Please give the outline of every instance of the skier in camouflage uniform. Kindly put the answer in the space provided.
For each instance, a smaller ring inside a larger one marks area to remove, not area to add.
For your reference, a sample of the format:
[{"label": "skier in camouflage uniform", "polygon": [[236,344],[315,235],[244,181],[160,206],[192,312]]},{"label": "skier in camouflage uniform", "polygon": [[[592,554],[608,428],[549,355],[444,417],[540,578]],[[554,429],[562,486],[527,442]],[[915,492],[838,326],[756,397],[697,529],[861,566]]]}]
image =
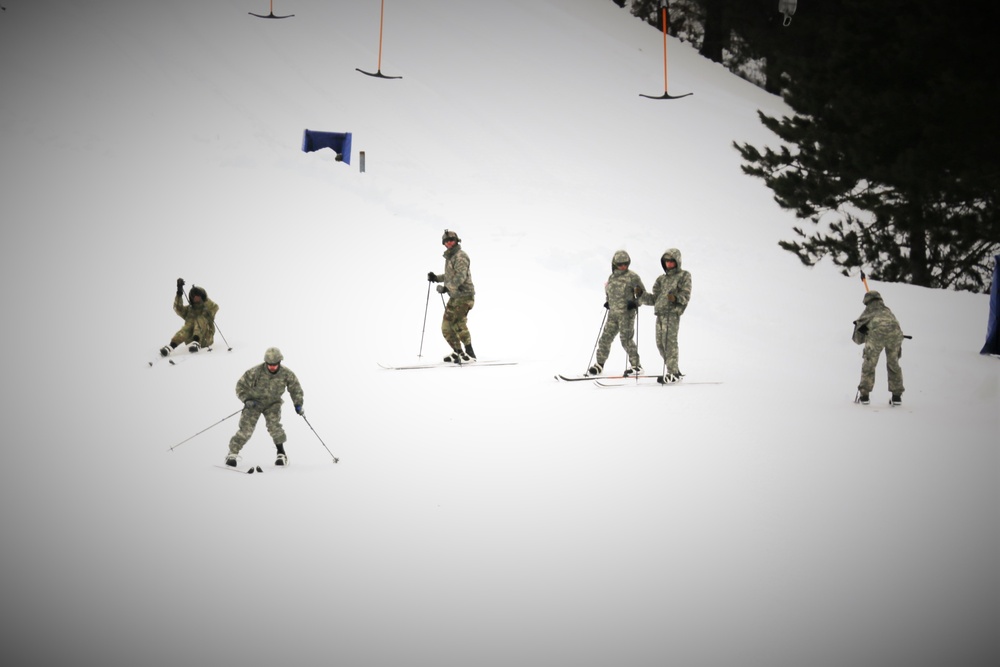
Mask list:
[{"label": "skier in camouflage uniform", "polygon": [[628,356],[629,368],[625,371],[625,375],[638,374],[642,372],[637,346],[634,339],[635,323],[639,301],[646,292],[640,277],[629,269],[631,258],[625,250],[619,250],[614,255],[612,261],[612,272],[605,286],[606,300],[604,305],[608,310],[607,320],[600,336],[597,351],[596,363],[588,369],[588,375],[598,375],[603,371],[603,367],[610,353],[610,346],[616,335],[620,337],[622,345]]},{"label": "skier in camouflage uniform", "polygon": [[457,363],[474,361],[476,356],[471,343],[471,335],[468,328],[467,318],[469,311],[473,308],[475,299],[475,290],[471,275],[470,258],[461,247],[461,241],[456,232],[445,229],[442,238],[442,244],[447,248],[443,255],[445,259],[445,273],[437,274],[432,271],[427,274],[428,282],[442,283],[436,288],[439,293],[451,295],[446,305],[442,323],[442,334],[452,349],[452,353],[445,357],[444,361]]},{"label": "skier in camouflage uniform", "polygon": [[184,325],[174,334],[169,343],[160,350],[161,356],[168,356],[170,352],[181,344],[187,344],[190,352],[195,353],[202,347],[210,347],[214,342],[215,325],[214,320],[219,309],[218,305],[207,297],[207,293],[204,288],[193,285],[189,296],[191,305],[185,305],[183,300],[184,294],[183,287],[185,283],[182,278],[177,278],[177,289],[173,305],[174,312],[184,320]]},{"label": "skier in camouflage uniform", "polygon": [[691,296],[692,282],[690,273],[681,268],[681,253],[677,248],[671,248],[664,252],[660,259],[664,274],[656,279],[651,292],[642,296],[641,304],[654,306],[656,317],[656,344],[665,366],[665,374],[657,380],[662,383],[671,383],[679,381],[682,376],[678,362],[678,334],[680,319],[688,304]]},{"label": "skier in camouflage uniform", "polygon": [[286,465],[288,460],[284,447],[286,436],[280,420],[283,393],[287,390],[292,400],[297,414],[303,416],[303,391],[298,379],[292,371],[281,364],[283,356],[278,348],[272,347],[266,350],[263,364],[252,367],[241,377],[236,386],[236,395],[244,404],[238,430],[229,443],[229,452],[225,461],[226,465],[236,466],[238,454],[252,435],[261,414],[265,417],[267,430],[277,449],[276,466]]},{"label": "skier in camouflage uniform", "polygon": [[899,362],[901,355],[904,336],[897,318],[885,304],[879,292],[870,291],[865,294],[863,301],[865,308],[863,312],[854,323],[853,341],[857,344],[864,345],[861,378],[858,388],[859,392],[858,401],[863,404],[869,404],[869,395],[874,386],[876,368],[882,351],[885,351],[889,390],[892,395],[891,401],[893,405],[901,405],[901,395],[904,391],[902,371]]}]

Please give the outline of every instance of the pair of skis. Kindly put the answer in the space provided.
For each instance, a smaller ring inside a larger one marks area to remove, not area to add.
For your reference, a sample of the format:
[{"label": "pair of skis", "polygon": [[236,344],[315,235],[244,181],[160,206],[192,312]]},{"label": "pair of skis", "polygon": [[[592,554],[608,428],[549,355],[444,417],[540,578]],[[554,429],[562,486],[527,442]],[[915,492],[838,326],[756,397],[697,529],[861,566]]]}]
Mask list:
[{"label": "pair of skis", "polygon": [[232,466],[216,464],[216,467],[222,468],[222,469],[243,474],[247,474],[262,473],[263,469],[258,465],[256,466],[252,466],[246,470],[243,470]]},{"label": "pair of skis", "polygon": [[517,361],[491,360],[487,360],[481,361],[477,360],[475,361],[463,362],[459,363],[451,362],[443,362],[423,364],[393,365],[389,365],[378,363],[381,368],[388,370],[412,370],[442,368],[469,368],[483,366],[503,366],[516,365]]},{"label": "pair of skis", "polygon": [[163,355],[158,352],[156,358],[155,358],[147,363],[151,367],[160,361],[166,359],[170,365],[177,365],[187,360],[191,357],[198,354],[210,352],[214,349],[211,347],[203,347],[197,352],[191,352],[186,348],[175,356],[174,354],[177,350],[168,355]]},{"label": "pair of skis", "polygon": [[670,387],[684,385],[694,385],[721,384],[721,382],[713,381],[687,381],[683,380],[671,383],[663,383],[659,381],[663,376],[641,374],[637,375],[597,376],[590,375],[576,376],[569,376],[558,374],[554,378],[563,382],[593,381],[595,385],[603,387],[628,387],[632,386],[655,387]]}]

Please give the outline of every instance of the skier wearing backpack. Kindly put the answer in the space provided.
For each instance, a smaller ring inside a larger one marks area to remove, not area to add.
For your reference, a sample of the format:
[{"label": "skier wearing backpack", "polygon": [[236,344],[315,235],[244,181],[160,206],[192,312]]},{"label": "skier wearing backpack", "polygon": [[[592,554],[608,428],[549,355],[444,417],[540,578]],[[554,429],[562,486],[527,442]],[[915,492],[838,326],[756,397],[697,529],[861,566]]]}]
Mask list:
[{"label": "skier wearing backpack", "polygon": [[864,345],[861,378],[858,387],[858,402],[865,405],[869,404],[871,392],[874,386],[876,368],[883,350],[885,351],[888,380],[888,387],[891,393],[891,404],[901,405],[901,395],[904,391],[902,371],[899,362],[901,357],[904,335],[897,319],[893,313],[885,304],[879,292],[873,290],[866,292],[863,301],[865,309],[854,323],[853,341],[859,345]]}]

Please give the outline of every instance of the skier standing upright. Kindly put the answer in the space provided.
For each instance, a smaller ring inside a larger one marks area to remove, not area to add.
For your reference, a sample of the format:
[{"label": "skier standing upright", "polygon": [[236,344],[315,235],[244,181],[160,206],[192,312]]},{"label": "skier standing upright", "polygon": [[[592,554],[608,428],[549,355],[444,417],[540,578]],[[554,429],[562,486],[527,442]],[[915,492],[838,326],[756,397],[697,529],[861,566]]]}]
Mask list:
[{"label": "skier standing upright", "polygon": [[442,334],[452,349],[452,353],[445,357],[443,361],[458,363],[475,360],[476,356],[471,343],[471,334],[468,328],[467,317],[475,302],[475,289],[472,280],[469,255],[461,247],[461,241],[456,232],[445,229],[442,238],[442,243],[446,249],[443,255],[445,259],[445,270],[443,274],[437,274],[432,271],[426,275],[429,282],[440,283],[436,288],[439,293],[449,295],[442,321]]},{"label": "skier standing upright", "polygon": [[656,318],[656,344],[665,366],[665,374],[658,380],[662,383],[671,383],[679,381],[683,374],[679,371],[678,355],[678,334],[680,319],[690,301],[692,286],[691,274],[681,268],[681,252],[674,247],[665,251],[660,260],[664,273],[657,278],[650,293],[643,295],[641,303],[654,306]]},{"label": "skier standing upright", "polygon": [[265,417],[267,429],[277,450],[275,465],[284,466],[288,461],[284,446],[287,438],[280,420],[283,393],[287,390],[292,400],[297,414],[303,417],[303,391],[296,374],[282,365],[283,355],[276,346],[266,349],[263,364],[255,366],[245,372],[236,385],[236,395],[244,404],[237,433],[230,439],[229,452],[225,461],[226,465],[236,466],[239,452],[252,435],[261,415]]},{"label": "skier standing upright", "polygon": [[629,366],[624,375],[640,374],[642,370],[637,346],[634,338],[635,322],[640,299],[646,292],[640,277],[629,269],[631,258],[625,250],[619,250],[614,255],[612,261],[612,272],[605,286],[606,300],[604,307],[608,309],[607,319],[599,339],[596,363],[587,370],[589,375],[599,375],[609,355],[612,341],[618,334],[622,345],[627,354]]}]

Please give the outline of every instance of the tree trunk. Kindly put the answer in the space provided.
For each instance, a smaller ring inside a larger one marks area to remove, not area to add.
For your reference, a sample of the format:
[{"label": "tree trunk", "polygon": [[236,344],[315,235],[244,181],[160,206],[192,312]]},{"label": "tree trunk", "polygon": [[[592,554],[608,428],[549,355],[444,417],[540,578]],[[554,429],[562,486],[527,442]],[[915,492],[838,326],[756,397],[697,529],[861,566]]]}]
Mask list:
[{"label": "tree trunk", "polygon": [[928,260],[927,234],[924,219],[924,214],[919,203],[912,204],[911,220],[908,226],[910,253],[909,257],[911,277],[911,283],[922,287],[931,287],[931,278]]},{"label": "tree trunk", "polygon": [[725,0],[705,0],[705,8],[704,39],[699,52],[701,56],[709,59],[720,64],[723,60],[723,51],[728,41],[725,23]]}]

